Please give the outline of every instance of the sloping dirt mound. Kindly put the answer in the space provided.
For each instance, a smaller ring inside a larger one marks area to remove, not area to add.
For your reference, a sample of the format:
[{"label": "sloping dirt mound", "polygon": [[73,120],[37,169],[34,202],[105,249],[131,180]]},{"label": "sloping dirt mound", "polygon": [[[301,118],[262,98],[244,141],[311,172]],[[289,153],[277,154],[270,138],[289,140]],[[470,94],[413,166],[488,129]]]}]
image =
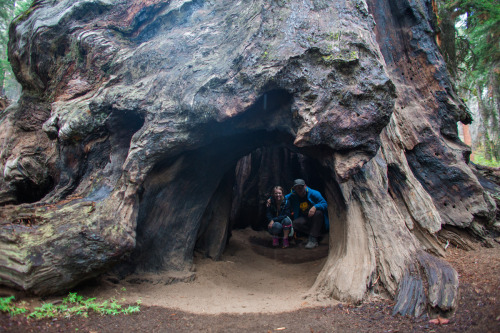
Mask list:
[{"label": "sloping dirt mound", "polygon": [[[110,283],[103,279],[103,283],[95,288],[87,288],[81,291],[86,296],[103,298],[114,297],[124,298],[128,302],[133,303],[140,298],[145,306],[157,306],[173,308],[189,312],[214,314],[223,313],[236,313],[275,312],[291,311],[305,307],[327,305],[331,305],[337,302],[324,303],[310,298],[304,298],[322,268],[328,253],[328,237],[323,238],[318,248],[308,250],[303,247],[307,240],[299,238],[292,240],[289,248],[273,248],[270,235],[264,231],[257,232],[250,229],[234,230],[221,260],[216,262],[209,258],[203,258],[196,254],[194,259],[195,271],[193,275],[174,277],[164,274],[152,274],[130,277],[116,283]],[[175,279],[183,282],[171,283]]]},{"label": "sloping dirt mound", "polygon": [[270,235],[266,232],[255,232],[253,231],[243,234],[239,231],[235,236],[245,243],[249,243],[251,249],[257,254],[266,258],[275,260],[281,263],[288,264],[297,264],[311,262],[328,257],[329,241],[328,236],[324,237],[317,248],[311,249],[305,249],[304,247],[307,242],[307,239],[303,237],[296,237],[290,238],[290,247],[286,249],[278,248],[273,247]]}]

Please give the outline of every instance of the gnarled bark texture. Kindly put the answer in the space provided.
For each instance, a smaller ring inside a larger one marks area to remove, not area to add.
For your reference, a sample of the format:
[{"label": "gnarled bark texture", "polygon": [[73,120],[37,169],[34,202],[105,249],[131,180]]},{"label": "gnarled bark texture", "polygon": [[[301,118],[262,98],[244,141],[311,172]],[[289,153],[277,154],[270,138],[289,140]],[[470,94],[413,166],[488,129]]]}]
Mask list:
[{"label": "gnarled bark texture", "polygon": [[456,307],[458,279],[456,272],[441,260],[427,253],[444,254],[435,234],[446,224],[466,229],[474,223],[489,223],[496,209],[467,165],[469,149],[458,140],[456,122],[470,122],[469,116],[453,91],[434,39],[432,7],[429,0],[264,1],[202,0],[39,1],[13,24],[10,31],[9,58],[24,91],[19,102],[3,112],[0,132],[2,177],[0,181],[0,283],[40,294],[60,292],[125,260],[136,271],[165,270],[176,274],[190,271],[194,248],[215,259],[220,257],[232,227],[258,226],[265,192],[278,182],[288,188],[293,177],[305,177],[309,185],[324,192],[329,204],[331,252],[311,291],[313,296],[360,302],[372,291],[397,298],[396,312],[419,315],[427,306],[446,315]]}]

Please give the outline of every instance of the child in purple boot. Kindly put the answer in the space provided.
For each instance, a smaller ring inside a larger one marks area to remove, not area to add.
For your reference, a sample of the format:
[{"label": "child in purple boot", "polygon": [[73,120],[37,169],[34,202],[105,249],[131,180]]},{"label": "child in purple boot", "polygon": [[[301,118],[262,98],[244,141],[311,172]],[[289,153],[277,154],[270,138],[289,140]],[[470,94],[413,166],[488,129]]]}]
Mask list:
[{"label": "child in purple boot", "polygon": [[283,248],[289,248],[289,237],[292,226],[292,222],[289,216],[291,212],[289,201],[283,196],[283,188],[280,186],[275,186],[272,191],[271,201],[266,210],[266,215],[268,222],[268,231],[273,237],[273,247],[279,247],[279,237],[283,237]]}]

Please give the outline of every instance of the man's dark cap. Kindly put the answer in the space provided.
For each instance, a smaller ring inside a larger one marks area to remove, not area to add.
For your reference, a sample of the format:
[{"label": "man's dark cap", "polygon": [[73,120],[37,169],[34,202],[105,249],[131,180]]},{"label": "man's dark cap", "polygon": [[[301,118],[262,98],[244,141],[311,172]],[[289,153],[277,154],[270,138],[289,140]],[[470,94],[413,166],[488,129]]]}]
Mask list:
[{"label": "man's dark cap", "polygon": [[294,183],[292,187],[299,186],[305,186],[305,181],[302,179],[298,179],[294,180]]}]

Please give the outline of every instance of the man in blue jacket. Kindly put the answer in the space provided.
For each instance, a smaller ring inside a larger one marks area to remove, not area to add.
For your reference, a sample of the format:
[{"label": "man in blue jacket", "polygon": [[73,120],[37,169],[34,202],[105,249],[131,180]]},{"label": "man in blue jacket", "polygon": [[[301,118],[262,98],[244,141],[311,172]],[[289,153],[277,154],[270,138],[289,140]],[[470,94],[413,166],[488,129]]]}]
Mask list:
[{"label": "man in blue jacket", "polygon": [[311,249],[319,246],[318,239],[321,234],[323,223],[328,229],[327,203],[320,193],[320,192],[307,187],[304,180],[300,179],[296,179],[292,188],[292,192],[286,196],[289,199],[293,216],[293,228],[296,230],[309,235],[308,242],[305,246],[306,249]]}]

